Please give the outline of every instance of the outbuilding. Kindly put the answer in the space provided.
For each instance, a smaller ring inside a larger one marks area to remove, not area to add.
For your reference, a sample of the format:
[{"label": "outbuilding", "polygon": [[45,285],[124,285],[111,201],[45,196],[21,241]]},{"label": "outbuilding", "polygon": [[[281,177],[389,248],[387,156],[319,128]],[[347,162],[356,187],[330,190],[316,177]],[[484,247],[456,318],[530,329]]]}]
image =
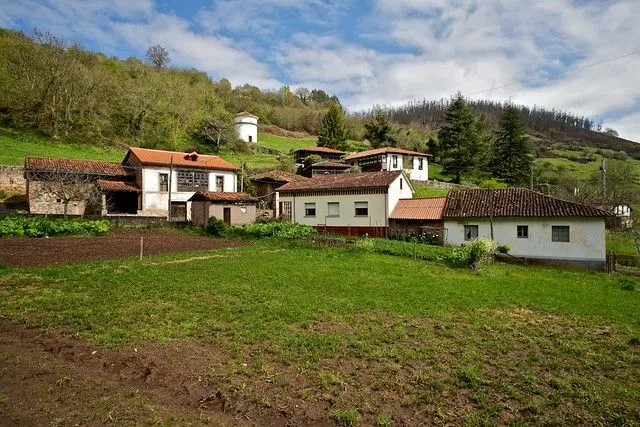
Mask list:
[{"label": "outbuilding", "polygon": [[257,132],[258,128],[258,117],[248,112],[244,111],[235,115],[234,120],[234,129],[238,138],[246,142],[254,143],[258,143],[258,136]]},{"label": "outbuilding", "polygon": [[252,223],[256,220],[256,209],[257,199],[245,193],[235,192],[220,192],[198,191],[189,200],[191,203],[191,217],[193,225],[198,226],[207,227],[209,217],[215,217],[221,219],[228,225],[240,225]]}]

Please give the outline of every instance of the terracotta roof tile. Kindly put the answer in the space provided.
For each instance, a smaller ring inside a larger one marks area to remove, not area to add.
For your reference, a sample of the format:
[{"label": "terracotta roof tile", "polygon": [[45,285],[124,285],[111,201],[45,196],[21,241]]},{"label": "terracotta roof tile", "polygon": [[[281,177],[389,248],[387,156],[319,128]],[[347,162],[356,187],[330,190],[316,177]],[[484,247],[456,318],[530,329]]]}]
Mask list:
[{"label": "terracotta roof tile", "polygon": [[351,165],[343,163],[332,161],[322,161],[313,164],[309,167],[313,169],[314,168],[322,167],[347,169],[351,168]]},{"label": "terracotta roof tile", "polygon": [[236,166],[218,156],[212,155],[207,155],[199,154],[194,152],[190,153],[186,153],[131,147],[125,158],[125,162],[131,154],[136,157],[142,165],[170,166],[172,162],[175,167],[185,167],[203,169],[226,170],[237,170]]},{"label": "terracotta roof tile", "polygon": [[27,170],[42,172],[50,172],[75,173],[91,175],[112,176],[126,176],[132,174],[133,170],[122,165],[121,163],[89,160],[81,160],[46,157],[27,157],[25,162]]},{"label": "terracotta roof tile", "polygon": [[312,152],[323,153],[340,154],[342,155],[347,154],[343,151],[329,148],[326,147],[314,146],[310,146],[303,148],[294,151],[297,152],[301,151]]},{"label": "terracotta roof tile", "polygon": [[350,154],[344,158],[347,160],[351,160],[358,159],[381,154],[400,154],[417,156],[432,157],[432,155],[428,153],[424,153],[402,149],[403,148],[387,147],[380,148],[358,152]]},{"label": "terracotta roof tile", "polygon": [[123,181],[98,180],[98,185],[101,191],[124,192],[140,192],[140,189],[135,182]]},{"label": "terracotta roof tile", "polygon": [[429,198],[400,199],[390,217],[392,219],[415,220],[442,220],[444,208],[446,203],[447,197],[433,197]]},{"label": "terracotta roof tile", "polygon": [[456,189],[449,192],[444,212],[444,218],[476,218],[493,216],[498,217],[605,217],[613,215],[597,208],[544,195],[527,189],[517,188],[507,189]]},{"label": "terracotta roof tile", "polygon": [[256,203],[258,199],[246,193],[236,192],[205,192],[196,192],[188,201],[205,201],[218,202],[237,203],[241,202],[250,203]]},{"label": "terracotta roof tile", "polygon": [[252,181],[274,181],[286,183],[287,182],[303,181],[309,179],[301,175],[294,174],[294,173],[276,170],[266,172],[260,173],[251,176],[250,179]]},{"label": "terracotta roof tile", "polygon": [[383,171],[379,172],[351,173],[320,175],[315,176],[309,180],[298,182],[291,182],[284,185],[277,190],[280,192],[290,192],[312,190],[359,189],[387,188],[402,172],[400,171]]}]

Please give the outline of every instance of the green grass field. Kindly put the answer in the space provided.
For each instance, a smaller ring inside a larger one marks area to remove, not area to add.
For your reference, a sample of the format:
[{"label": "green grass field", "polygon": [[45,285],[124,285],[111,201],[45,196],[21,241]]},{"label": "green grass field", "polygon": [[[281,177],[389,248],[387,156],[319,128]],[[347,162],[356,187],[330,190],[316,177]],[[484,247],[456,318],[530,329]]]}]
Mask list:
[{"label": "green grass field", "polygon": [[0,164],[19,165],[24,164],[24,158],[30,156],[57,157],[79,159],[88,159],[110,161],[121,161],[124,157],[126,149],[119,150],[102,148],[94,146],[88,145],[64,143],[54,141],[47,137],[36,132],[20,130],[4,127],[0,127]]},{"label": "green grass field", "polygon": [[304,139],[288,138],[266,133],[259,132],[258,137],[258,144],[262,146],[280,151],[285,153],[309,146],[315,146],[317,143],[317,139]]},{"label": "green grass field", "polygon": [[[366,425],[416,412],[428,423],[511,424],[640,424],[640,291],[621,291],[617,275],[527,266],[495,264],[478,273],[434,263],[343,249],[329,249],[302,244],[261,241],[252,246],[188,254],[70,264],[46,268],[0,269],[0,315],[41,328],[62,328],[96,344],[115,347],[184,340],[212,343],[227,359],[214,369],[226,392],[261,402],[263,397],[254,395],[267,376],[274,378],[268,404],[285,409],[331,401],[326,420],[360,419]],[[280,384],[277,378],[285,372],[295,372],[296,384]]]}]

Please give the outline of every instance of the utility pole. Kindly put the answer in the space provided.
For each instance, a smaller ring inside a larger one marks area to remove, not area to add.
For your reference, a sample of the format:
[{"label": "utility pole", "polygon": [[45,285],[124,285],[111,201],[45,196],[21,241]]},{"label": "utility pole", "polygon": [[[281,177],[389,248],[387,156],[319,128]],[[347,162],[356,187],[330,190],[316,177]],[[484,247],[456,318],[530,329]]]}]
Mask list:
[{"label": "utility pole", "polygon": [[600,168],[602,179],[602,193],[605,198],[606,196],[606,160],[604,157],[601,162],[601,166]]},{"label": "utility pole", "polygon": [[172,185],[173,163],[173,155],[171,155],[170,166],[170,168],[168,180],[168,210],[167,219],[170,223],[171,219],[171,201]]},{"label": "utility pole", "polygon": [[244,192],[244,162],[241,162],[241,173],[240,188],[240,192]]}]

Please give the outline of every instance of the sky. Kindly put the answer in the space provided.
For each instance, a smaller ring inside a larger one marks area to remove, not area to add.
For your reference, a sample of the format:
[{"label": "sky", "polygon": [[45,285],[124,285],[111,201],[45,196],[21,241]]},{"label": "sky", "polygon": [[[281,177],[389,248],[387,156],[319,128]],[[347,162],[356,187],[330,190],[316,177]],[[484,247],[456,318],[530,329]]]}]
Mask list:
[{"label": "sky", "polygon": [[376,106],[394,106],[414,100],[447,98],[458,92],[471,98],[486,98],[560,109],[591,117],[618,131],[621,137],[640,142],[640,0],[212,0],[0,0],[0,26],[23,30],[48,29],[93,50],[123,58],[131,56],[143,57],[147,47],[158,43],[169,50],[173,65],[205,70],[215,81],[226,77],[235,85],[250,83],[264,89],[276,89],[283,85],[322,89],[337,96],[348,110],[357,111]]}]

